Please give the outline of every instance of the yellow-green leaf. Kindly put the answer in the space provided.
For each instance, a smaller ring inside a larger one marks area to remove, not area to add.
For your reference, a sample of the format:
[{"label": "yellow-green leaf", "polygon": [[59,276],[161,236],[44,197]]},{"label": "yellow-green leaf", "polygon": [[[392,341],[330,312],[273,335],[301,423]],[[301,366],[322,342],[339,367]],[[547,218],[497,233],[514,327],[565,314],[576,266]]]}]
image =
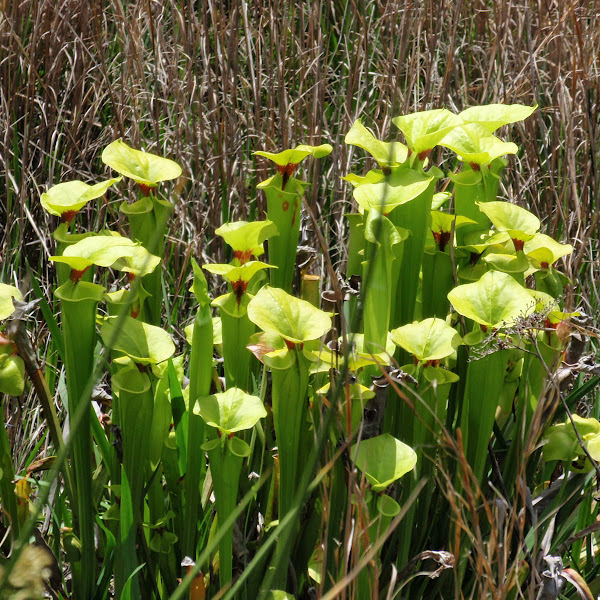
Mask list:
[{"label": "yellow-green leaf", "polygon": [[346,144],[359,147],[370,153],[380,166],[385,167],[391,167],[398,166],[405,162],[408,156],[408,148],[403,144],[399,142],[383,142],[376,138],[362,123],[360,119],[355,121],[350,130],[346,135],[344,140]]},{"label": "yellow-green leaf", "polygon": [[273,222],[269,220],[249,222],[242,221],[227,223],[215,230],[215,233],[223,238],[228,245],[234,250],[235,258],[243,262],[248,261],[251,255],[257,257],[263,254],[263,242],[269,238],[278,235],[277,228]]},{"label": "yellow-green leaf", "polygon": [[498,271],[488,271],[477,282],[458,286],[448,294],[448,298],[457,312],[484,326],[496,328],[513,324],[515,320],[533,312],[535,305],[530,293],[509,275]]},{"label": "yellow-green leaf", "polygon": [[516,254],[509,252],[503,253],[500,252],[496,253],[491,253],[487,254],[483,257],[483,261],[495,270],[504,272],[505,273],[525,273],[529,268],[529,261],[523,252],[517,252]]},{"label": "yellow-green leaf", "polygon": [[368,171],[365,176],[361,176],[351,173],[341,178],[346,181],[347,181],[354,187],[368,183],[377,183],[381,182],[385,180],[386,176],[381,170],[377,169]]},{"label": "yellow-green leaf", "polygon": [[569,244],[562,244],[556,241],[551,237],[541,233],[536,233],[531,239],[526,241],[524,245],[524,251],[527,256],[534,264],[538,268],[547,268],[562,257],[571,254],[574,248]]},{"label": "yellow-green leaf", "polygon": [[121,180],[121,177],[117,177],[91,185],[85,183],[81,181],[71,181],[58,184],[53,186],[46,192],[41,195],[40,201],[44,209],[49,213],[56,216],[60,216],[67,212],[77,212],[86,204],[90,201],[101,197],[105,194],[108,188]]},{"label": "yellow-green leaf", "polygon": [[432,149],[450,132],[462,123],[458,116],[446,109],[433,109],[435,110],[422,111],[393,118],[392,121],[403,133],[411,150],[418,154]]},{"label": "yellow-green leaf", "polygon": [[353,190],[353,195],[359,205],[365,210],[375,209],[382,214],[386,215],[396,207],[406,203],[416,198],[427,189],[432,181],[431,177],[412,169],[402,168],[394,171],[382,181],[375,183],[366,183],[358,186]]},{"label": "yellow-green leaf", "polygon": [[247,312],[249,319],[265,332],[278,334],[285,339],[294,343],[299,343],[320,338],[331,329],[332,324],[330,315],[307,302],[290,295],[281,289],[267,286],[261,288],[248,305]]},{"label": "yellow-green leaf", "polygon": [[102,154],[102,161],[120,174],[132,179],[136,182],[154,188],[160,181],[175,179],[181,175],[182,169],[175,161],[149,153],[140,151],[132,148],[120,139],[113,142],[105,148]]},{"label": "yellow-green leaf", "polygon": [[158,364],[167,360],[175,353],[175,346],[170,335],[162,329],[127,316],[122,320],[115,317],[108,317],[104,319],[101,329],[101,336],[105,345],[109,348],[130,357],[135,363],[144,364]]},{"label": "yellow-green leaf", "polygon": [[440,141],[439,145],[449,148],[457,154],[462,161],[480,165],[489,164],[494,160],[508,154],[517,154],[518,148],[513,142],[505,142],[498,138],[488,133],[485,128],[476,123],[466,124],[455,128],[451,131]]},{"label": "yellow-green leaf", "polygon": [[[556,424],[549,428],[544,438],[543,455],[545,461],[558,460],[569,462],[585,456],[574,430],[572,421],[568,418],[564,423]],[[573,422],[589,453],[595,461],[600,461],[600,423],[594,418],[584,418],[573,413]],[[574,470],[586,472],[592,469],[590,462],[586,460],[582,466],[570,465]]]},{"label": "yellow-green leaf", "polygon": [[199,414],[208,425],[218,428],[223,433],[228,435],[237,431],[250,429],[262,418],[266,417],[267,413],[261,400],[258,396],[251,395],[236,387],[228,389],[224,392],[201,398],[194,409],[194,414]]},{"label": "yellow-green leaf", "polygon": [[391,331],[391,336],[394,343],[403,348],[422,362],[440,360],[452,355],[463,342],[458,332],[443,320],[438,318],[429,318],[420,322],[416,322],[398,328]]},{"label": "yellow-green leaf", "polygon": [[249,261],[241,266],[237,266],[229,264],[211,264],[203,265],[204,269],[214,274],[220,275],[233,282],[241,281],[248,282],[259,271],[270,268],[277,268],[277,267],[258,261]]},{"label": "yellow-green leaf", "polygon": [[464,123],[476,123],[485,129],[488,133],[492,134],[501,126],[524,120],[530,116],[537,108],[537,105],[531,107],[529,106],[517,104],[510,105],[497,104],[470,107],[464,110],[458,115]]},{"label": "yellow-green leaf", "polygon": [[5,394],[13,396],[18,396],[22,394],[24,390],[24,385],[25,369],[23,360],[19,356],[7,355],[0,355],[0,394]]},{"label": "yellow-green leaf", "polygon": [[351,447],[351,457],[370,483],[374,492],[380,492],[384,490],[395,481],[413,469],[417,461],[417,456],[412,448],[388,434],[384,434],[360,442],[357,449],[357,444]]},{"label": "yellow-green leaf", "polygon": [[280,166],[285,166],[289,164],[297,165],[305,158],[312,155],[315,158],[320,158],[326,156],[332,152],[333,148],[330,144],[323,144],[318,146],[300,145],[293,149],[288,149],[278,153],[274,153],[263,151],[257,151],[252,154],[267,158]]},{"label": "yellow-green leaf", "polygon": [[62,255],[49,257],[51,261],[68,264],[73,270],[82,271],[93,265],[104,267],[113,267],[119,270],[139,275],[144,275],[153,271],[160,262],[160,258],[149,253],[138,243],[114,233],[106,232],[101,235],[87,237],[67,247]]},{"label": "yellow-green leaf", "polygon": [[540,221],[536,216],[527,210],[517,205],[508,202],[500,201],[494,201],[490,202],[478,202],[477,204],[480,210],[487,216],[498,231],[515,232],[523,232],[530,240],[540,228]]},{"label": "yellow-green leaf", "polygon": [[6,284],[0,283],[0,320],[8,318],[14,311],[13,298],[17,299],[19,301],[23,301],[23,297],[20,291],[14,286]]}]

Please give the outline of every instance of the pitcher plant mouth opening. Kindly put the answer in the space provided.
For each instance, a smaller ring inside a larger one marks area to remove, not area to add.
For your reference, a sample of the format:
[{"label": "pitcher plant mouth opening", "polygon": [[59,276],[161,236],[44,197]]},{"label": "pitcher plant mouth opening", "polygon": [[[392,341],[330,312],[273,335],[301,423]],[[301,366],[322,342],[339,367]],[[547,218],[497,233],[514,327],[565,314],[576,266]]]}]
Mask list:
[{"label": "pitcher plant mouth opening", "polygon": [[92,265],[90,265],[81,270],[73,269],[71,269],[70,276],[70,280],[74,283],[78,283],[82,278],[90,267]]},{"label": "pitcher plant mouth opening", "polygon": [[65,223],[68,225],[72,224],[71,223],[78,211],[74,210],[69,210],[71,211],[66,211],[62,213],[60,219],[61,219],[61,223]]},{"label": "pitcher plant mouth opening", "polygon": [[473,266],[477,264],[483,253],[474,252],[470,252],[469,263]]},{"label": "pitcher plant mouth opening", "polygon": [[138,182],[137,185],[140,191],[144,197],[150,197],[151,193],[153,193],[154,186],[150,186],[150,185]]},{"label": "pitcher plant mouth opening", "polygon": [[240,305],[243,295],[246,293],[249,281],[248,280],[244,280],[240,278],[240,279],[231,282],[232,287],[235,295],[238,306]]},{"label": "pitcher plant mouth opening", "polygon": [[433,149],[431,148],[419,152],[417,156],[420,162],[424,162],[430,155]]},{"label": "pitcher plant mouth opening", "polygon": [[524,247],[525,241],[520,239],[514,238],[512,238],[512,241],[517,252],[522,251],[523,251]]},{"label": "pitcher plant mouth opening", "polygon": [[451,232],[441,231],[432,231],[432,234],[436,243],[437,243],[438,247],[441,252],[444,252],[445,249],[450,240],[451,236]]},{"label": "pitcher plant mouth opening", "polygon": [[252,250],[246,250],[242,251],[238,250],[234,250],[234,258],[235,258],[239,261],[240,265],[244,265],[246,263],[251,259],[252,255]]},{"label": "pitcher plant mouth opening", "polygon": [[286,346],[289,350],[293,350],[297,348],[300,350],[303,350],[304,346],[305,345],[301,342],[294,342],[289,340],[285,338],[283,338]]},{"label": "pitcher plant mouth opening", "polygon": [[290,178],[293,174],[297,168],[299,163],[289,163],[285,165],[277,165],[277,170],[282,176],[282,184],[281,189],[284,190]]}]

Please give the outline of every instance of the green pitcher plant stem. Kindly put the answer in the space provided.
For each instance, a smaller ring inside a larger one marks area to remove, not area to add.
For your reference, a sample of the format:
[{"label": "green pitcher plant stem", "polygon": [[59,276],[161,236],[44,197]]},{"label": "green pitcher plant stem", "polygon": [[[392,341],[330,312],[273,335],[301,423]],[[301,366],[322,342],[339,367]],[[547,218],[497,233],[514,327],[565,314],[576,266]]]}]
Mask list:
[{"label": "green pitcher plant stem", "polygon": [[295,272],[295,263],[299,234],[302,197],[308,184],[292,177],[300,162],[310,155],[316,158],[323,157],[331,153],[332,148],[328,143],[318,146],[299,145],[295,148],[276,153],[257,151],[255,155],[262,156],[276,163],[278,174],[258,184],[257,188],[264,190],[267,200],[267,216],[276,226],[279,235],[269,240],[269,263],[278,268],[270,273],[270,282],[272,286],[281,288],[290,292]]},{"label": "green pitcher plant stem", "polygon": [[77,504],[77,525],[76,532],[80,539],[81,549],[81,561],[74,573],[75,590],[84,597],[91,595],[95,584],[96,564],[94,532],[93,522],[87,516],[95,512],[92,506],[92,438],[90,426],[91,412],[90,396],[86,396],[88,381],[93,377],[94,351],[96,341],[95,322],[97,305],[104,296],[104,288],[93,283],[68,281],[54,292],[61,304],[63,334],[65,353],[64,360],[66,373],[69,404],[69,414],[72,420],[81,405],[86,406],[81,425],[74,433],[74,439],[72,445]]},{"label": "green pitcher plant stem", "polygon": [[393,210],[390,215],[390,219],[394,225],[399,226],[405,223],[411,223],[410,233],[403,246],[401,259],[398,263],[397,279],[395,285],[394,311],[391,317],[390,326],[395,327],[410,322],[414,316],[417,294],[426,238],[431,225],[431,207],[436,179],[432,178],[427,188],[415,198]]},{"label": "green pitcher plant stem", "polygon": [[263,190],[267,199],[267,216],[277,226],[278,236],[269,239],[269,260],[277,269],[272,270],[270,276],[270,282],[272,286],[291,291],[295,270],[295,263],[299,234],[302,198],[307,184],[294,178],[289,179],[283,190],[283,178],[280,174],[256,186]]},{"label": "green pitcher plant stem", "polygon": [[[121,516],[120,531],[121,545],[117,547],[119,567],[116,572],[116,586],[119,591],[123,590],[138,567],[134,546],[138,528],[143,518],[144,487],[148,480],[153,453],[160,449],[168,432],[168,423],[154,420],[155,406],[161,402],[161,394],[166,393],[166,384],[161,385],[160,380],[164,375],[162,368],[174,352],[175,348],[170,336],[161,329],[128,316],[121,319],[112,317],[105,318],[100,332],[104,343],[113,352],[113,363],[116,367],[112,377],[114,396],[114,418],[121,431],[122,447],[122,475],[126,480],[127,503],[121,498],[120,512]],[[138,582],[135,578],[131,585],[134,592],[138,591]],[[152,446],[153,438],[163,441]],[[156,432],[156,427],[163,429]]]},{"label": "green pitcher plant stem", "polygon": [[[198,522],[201,515],[200,492],[206,470],[205,459],[196,450],[205,442],[205,428],[203,420],[196,410],[200,408],[201,398],[209,395],[212,380],[213,366],[213,325],[206,279],[197,262],[193,261],[194,280],[191,289],[198,302],[198,306],[192,329],[192,340],[189,367],[189,398],[186,464],[184,487],[185,509],[185,522],[194,524]],[[182,544],[184,555],[195,557],[197,545],[197,527],[189,526],[184,529]]]},{"label": "green pitcher plant stem", "polygon": [[[218,523],[220,527],[235,508],[237,501],[238,485],[243,461],[251,452],[250,446],[234,433],[251,428],[262,418],[267,415],[260,397],[250,395],[237,388],[230,388],[225,392],[201,399],[196,410],[211,429],[218,434],[202,446],[208,453],[216,499]],[[219,578],[222,587],[230,583],[232,576],[232,556],[233,528],[229,528],[219,543]]]},{"label": "green pitcher plant stem", "polygon": [[368,350],[378,354],[385,346],[390,325],[393,302],[393,292],[395,285],[393,275],[398,273],[398,265],[402,264],[403,246],[408,235],[407,231],[394,225],[389,219],[372,209],[365,216],[365,223],[364,227],[365,243],[362,281],[363,285],[363,314],[364,332]]},{"label": "green pitcher plant stem", "polygon": [[249,386],[249,380],[252,355],[246,348],[250,340],[250,336],[255,332],[255,326],[247,316],[247,306],[253,296],[247,292],[248,287],[253,277],[262,270],[271,268],[271,265],[257,261],[249,261],[240,266],[236,266],[228,264],[214,264],[204,265],[204,269],[213,273],[223,275],[230,283],[232,291],[214,300],[213,305],[218,307],[221,319],[222,335],[222,343],[226,383],[228,387],[238,387],[247,390]]},{"label": "green pitcher plant stem", "polygon": [[[416,470],[417,480],[424,480],[426,493],[419,497],[409,510],[398,531],[398,538],[403,540],[397,559],[398,568],[407,563],[413,550],[411,543],[414,538],[422,539],[424,526],[415,527],[415,516],[429,511],[429,503],[434,490],[434,458],[431,454],[436,446],[443,426],[446,420],[447,402],[451,385],[458,380],[458,375],[442,367],[441,362],[455,355],[457,349],[464,341],[455,329],[439,318],[429,318],[419,322],[414,322],[391,331],[392,340],[414,358],[414,364],[402,366],[403,372],[413,378],[414,383],[406,387],[406,392],[411,399],[412,406],[396,398],[399,405],[397,422],[394,429],[401,438],[413,448],[418,459]],[[407,497],[409,492],[408,487],[403,495]]]},{"label": "green pitcher plant stem", "polygon": [[[393,498],[383,493],[392,483],[413,469],[417,463],[417,455],[412,448],[389,434],[384,434],[360,442],[351,448],[350,455],[369,483],[370,490],[367,492],[366,505],[368,512],[368,519],[372,522],[368,530],[369,534],[368,538],[370,543],[377,539],[388,527],[393,517],[400,513],[401,508]],[[372,597],[374,592],[374,575],[366,570],[361,573],[358,580],[359,594],[363,597],[368,596]],[[363,550],[369,550],[367,545]]]},{"label": "green pitcher plant stem", "polygon": [[[260,360],[271,369],[272,387],[273,421],[276,438],[279,469],[278,513],[280,521],[290,511],[294,500],[299,474],[308,454],[308,428],[307,413],[308,409],[309,359],[305,354],[304,345],[313,340],[317,340],[331,328],[331,317],[308,302],[292,297],[280,289],[266,286],[248,304],[248,318],[264,331],[250,347]],[[278,551],[283,553],[278,562],[279,568],[276,574],[274,583],[277,588],[285,587],[288,560],[292,549],[291,542],[283,549],[278,544]]]}]

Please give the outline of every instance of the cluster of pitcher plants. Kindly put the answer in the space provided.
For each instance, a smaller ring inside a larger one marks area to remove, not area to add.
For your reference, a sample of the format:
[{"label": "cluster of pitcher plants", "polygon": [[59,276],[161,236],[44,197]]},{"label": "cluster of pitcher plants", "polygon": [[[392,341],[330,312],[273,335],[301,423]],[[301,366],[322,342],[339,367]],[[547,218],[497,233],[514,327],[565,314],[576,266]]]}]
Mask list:
[{"label": "cluster of pitcher plants", "polygon": [[[531,492],[552,480],[560,463],[566,491],[569,472],[581,473],[588,483],[600,448],[600,424],[594,419],[568,420],[550,428],[553,411],[542,405],[569,339],[563,292],[568,281],[554,266],[573,249],[542,233],[540,220],[528,210],[498,198],[504,171],[517,146],[494,135],[500,127],[529,118],[536,107],[493,105],[470,108],[457,115],[443,108],[394,118],[407,143],[380,141],[358,120],[344,140],[372,156],[375,169],[346,175],[356,210],[347,215],[347,260],[344,273],[299,271],[296,262],[304,194],[309,184],[295,176],[305,158],[326,160],[333,148],[327,144],[254,154],[273,163],[273,176],[256,186],[267,197],[265,220],[223,223],[215,232],[227,247],[228,264],[190,262],[190,315],[182,347],[164,325],[163,255],[173,203],[165,190],[183,172],[175,161],[131,148],[119,139],[101,153],[111,177],[92,186],[80,181],[60,182],[41,195],[41,205],[60,222],[54,230],[56,282],[51,299],[34,286],[57,355],[38,371],[18,335],[29,307],[16,287],[0,284],[0,393],[22,395],[26,372],[33,381],[48,427],[23,471],[16,474],[5,427],[0,428],[0,491],[5,529],[3,587],[19,589],[18,565],[45,510],[49,513],[46,539],[63,576],[55,597],[94,598],[273,598],[336,597],[341,585],[359,599],[383,597],[395,588],[405,597],[445,597],[472,584],[478,572],[469,523],[458,518],[463,500],[475,519],[485,498],[515,498],[525,476]],[[81,233],[77,213],[128,180],[134,180],[139,197],[121,202],[118,228]],[[524,542],[510,559],[520,566],[506,584],[507,598],[517,598],[535,569],[522,548],[534,549],[534,522],[519,530]],[[591,499],[556,540],[556,544],[595,520]],[[440,578],[417,577],[416,564],[435,558],[444,572]],[[586,548],[579,546],[574,561],[586,561]],[[64,423],[57,416],[55,404],[64,407]]]}]

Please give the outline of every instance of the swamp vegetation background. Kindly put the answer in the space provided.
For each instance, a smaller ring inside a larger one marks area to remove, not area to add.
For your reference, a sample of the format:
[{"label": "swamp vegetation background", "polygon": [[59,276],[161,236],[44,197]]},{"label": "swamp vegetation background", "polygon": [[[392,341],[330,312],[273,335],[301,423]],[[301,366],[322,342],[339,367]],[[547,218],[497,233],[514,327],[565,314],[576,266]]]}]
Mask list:
[{"label": "swamp vegetation background", "polygon": [[[382,139],[392,139],[391,117],[412,111],[446,107],[457,112],[469,106],[496,102],[540,105],[534,116],[512,127],[510,137],[522,150],[510,160],[500,197],[529,208],[542,219],[544,232],[575,247],[562,266],[574,285],[567,292],[568,308],[581,307],[598,324],[599,291],[600,131],[600,7],[595,0],[471,0],[384,1],[372,0],[228,0],[180,1],[156,0],[1,0],[0,5],[0,281],[28,289],[27,262],[45,290],[53,279],[51,219],[41,208],[38,196],[51,185],[70,179],[92,180],[105,171],[100,159],[101,149],[120,136],[131,145],[176,160],[185,169],[174,194],[177,202],[165,256],[165,279],[169,294],[167,318],[176,336],[190,320],[187,290],[191,279],[190,258],[225,263],[223,241],[212,232],[226,220],[261,218],[266,202],[254,185],[268,176],[268,166],[251,152],[330,142],[335,148],[330,158],[309,162],[310,200],[336,269],[343,272],[347,234],[343,216],[353,205],[349,185],[341,180],[358,156],[342,139],[358,117]],[[16,470],[38,442],[43,421],[33,396],[5,406]],[[117,220],[120,200],[114,192],[100,205],[85,209],[89,230]],[[42,357],[49,333],[40,322],[36,340]],[[305,227],[303,243],[319,248],[314,231]],[[326,273],[318,261],[313,271]]]}]

